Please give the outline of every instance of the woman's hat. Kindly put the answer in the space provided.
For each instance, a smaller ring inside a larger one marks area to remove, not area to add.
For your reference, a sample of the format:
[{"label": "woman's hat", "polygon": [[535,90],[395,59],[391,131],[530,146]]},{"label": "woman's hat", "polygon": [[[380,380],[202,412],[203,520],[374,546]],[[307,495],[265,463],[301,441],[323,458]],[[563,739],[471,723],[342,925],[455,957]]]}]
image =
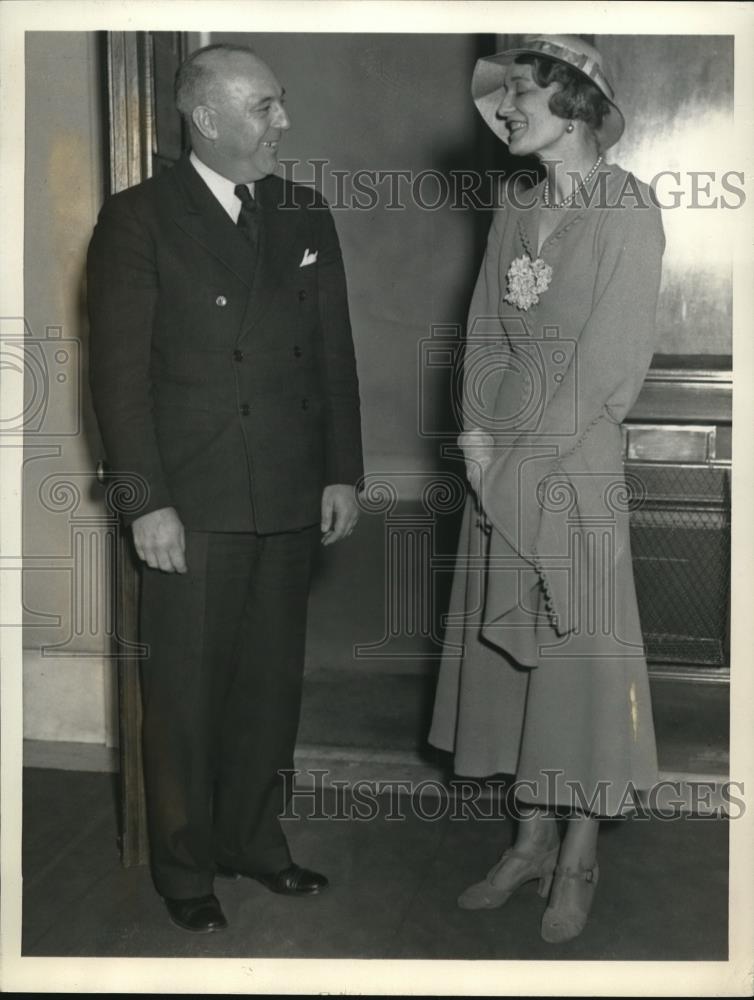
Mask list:
[{"label": "woman's hat", "polygon": [[472,80],[472,96],[480,113],[488,125],[503,142],[508,142],[508,130],[496,114],[502,100],[506,68],[518,55],[529,54],[548,57],[563,63],[575,70],[597,87],[608,101],[610,108],[596,134],[602,150],[609,148],[620,138],[625,126],[624,117],[614,101],[614,90],[607,76],[602,56],[594,47],[576,36],[562,35],[525,36],[523,45],[477,60]]}]

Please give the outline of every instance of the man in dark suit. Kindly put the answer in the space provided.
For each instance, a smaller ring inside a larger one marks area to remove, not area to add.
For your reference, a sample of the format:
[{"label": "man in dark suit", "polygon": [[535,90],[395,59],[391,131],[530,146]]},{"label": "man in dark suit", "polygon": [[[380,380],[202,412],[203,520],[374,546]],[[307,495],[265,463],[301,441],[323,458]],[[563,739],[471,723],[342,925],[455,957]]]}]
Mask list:
[{"label": "man in dark suit", "polygon": [[109,199],[102,209],[88,253],[92,393],[109,465],[139,485],[126,517],[142,567],[141,637],[150,650],[143,666],[145,782],[153,879],[173,921],[187,930],[208,932],[227,924],[213,889],[214,876],[252,877],[277,893],[314,894],[328,885],[325,877],[293,863],[278,817],[285,804],[285,784],[278,771],[291,768],[299,714],[310,572],[319,541],[328,545],[351,534],[357,519],[356,484],[362,473],[359,398],[342,260],[332,217],[319,193],[275,177],[278,143],[289,126],[281,86],[270,69],[247,48],[219,45],[194,52],[177,72],[176,102],[190,129],[192,152],[169,170]]}]

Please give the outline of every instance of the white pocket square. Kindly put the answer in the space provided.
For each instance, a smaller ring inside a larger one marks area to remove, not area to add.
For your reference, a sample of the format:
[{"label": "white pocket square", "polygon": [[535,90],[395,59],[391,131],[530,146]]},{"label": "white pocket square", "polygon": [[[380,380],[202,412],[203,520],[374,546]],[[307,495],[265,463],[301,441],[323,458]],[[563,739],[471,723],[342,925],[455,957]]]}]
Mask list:
[{"label": "white pocket square", "polygon": [[299,267],[304,267],[312,264],[316,262],[318,254],[318,251],[310,252],[308,248],[307,248],[301,261]]}]

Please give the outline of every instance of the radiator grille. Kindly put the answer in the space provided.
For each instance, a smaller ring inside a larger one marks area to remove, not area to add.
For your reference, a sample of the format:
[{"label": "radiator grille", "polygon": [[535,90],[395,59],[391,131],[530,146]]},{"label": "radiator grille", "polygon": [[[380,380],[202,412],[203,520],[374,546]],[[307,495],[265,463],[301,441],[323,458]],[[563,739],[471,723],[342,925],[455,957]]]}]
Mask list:
[{"label": "radiator grille", "polygon": [[645,497],[631,515],[631,542],[639,610],[648,658],[651,662],[727,668],[729,657],[730,518],[730,484],[728,468],[627,463],[628,483],[635,475],[644,487]]}]

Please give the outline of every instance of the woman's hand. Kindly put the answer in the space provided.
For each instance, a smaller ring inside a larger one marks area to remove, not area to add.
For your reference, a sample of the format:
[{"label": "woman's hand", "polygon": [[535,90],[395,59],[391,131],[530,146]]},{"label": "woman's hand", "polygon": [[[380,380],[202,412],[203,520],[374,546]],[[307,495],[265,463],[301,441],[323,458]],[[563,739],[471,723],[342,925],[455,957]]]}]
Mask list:
[{"label": "woman's hand", "polygon": [[464,432],[458,437],[458,445],[463,450],[466,467],[466,472],[468,480],[477,497],[481,498],[481,482],[484,469],[492,462],[494,441],[493,436],[479,428],[475,428]]}]

